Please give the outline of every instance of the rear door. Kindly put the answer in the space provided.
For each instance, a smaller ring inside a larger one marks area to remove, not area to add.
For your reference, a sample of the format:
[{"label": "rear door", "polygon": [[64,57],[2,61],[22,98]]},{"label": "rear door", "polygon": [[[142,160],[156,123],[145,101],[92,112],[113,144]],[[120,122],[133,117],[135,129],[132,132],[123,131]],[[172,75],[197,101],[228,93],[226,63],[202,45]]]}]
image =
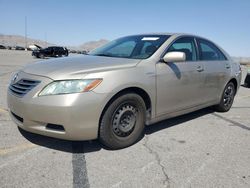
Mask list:
[{"label": "rear door", "polygon": [[230,75],[231,67],[230,63],[227,60],[224,54],[220,51],[218,47],[211,42],[204,39],[198,38],[196,38],[199,49],[199,53],[200,59],[203,63],[204,67],[204,76],[205,80],[204,85],[203,91],[204,89],[204,100],[213,101],[218,99],[228,79],[228,75]]},{"label": "rear door", "polygon": [[159,62],[156,64],[157,80],[157,108],[157,116],[163,115],[169,113],[178,111],[199,105],[205,102],[202,99],[204,83],[203,66],[202,62],[198,61],[197,47],[195,41],[193,37],[183,37],[178,39],[169,46],[166,53],[172,51],[180,51],[186,54],[186,62],[173,62],[167,63]]}]

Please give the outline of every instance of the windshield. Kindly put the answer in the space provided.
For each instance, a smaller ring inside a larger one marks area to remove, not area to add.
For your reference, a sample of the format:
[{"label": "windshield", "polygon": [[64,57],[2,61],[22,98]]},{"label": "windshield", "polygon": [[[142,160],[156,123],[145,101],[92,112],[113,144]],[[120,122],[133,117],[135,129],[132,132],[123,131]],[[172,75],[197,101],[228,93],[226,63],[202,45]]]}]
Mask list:
[{"label": "windshield", "polygon": [[169,35],[139,35],[135,36],[131,36],[120,38],[116,40],[112,41],[105,45],[90,52],[89,55],[99,56],[116,57],[122,58],[141,59],[145,59],[149,57],[154,54],[157,50],[169,37]]}]

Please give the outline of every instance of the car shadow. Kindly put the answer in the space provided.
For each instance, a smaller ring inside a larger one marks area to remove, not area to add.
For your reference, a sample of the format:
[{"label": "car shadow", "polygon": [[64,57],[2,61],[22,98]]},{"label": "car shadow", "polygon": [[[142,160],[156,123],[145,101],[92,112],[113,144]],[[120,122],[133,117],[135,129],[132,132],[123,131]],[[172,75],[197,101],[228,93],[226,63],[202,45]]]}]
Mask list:
[{"label": "car shadow", "polygon": [[71,153],[86,153],[98,151],[102,149],[103,147],[105,150],[105,146],[101,145],[97,140],[91,141],[71,141],[54,138],[36,134],[28,132],[18,127],[20,133],[29,141],[34,144],[44,147],[52,149],[66,152]]},{"label": "car shadow", "polygon": [[242,84],[241,87],[248,88],[250,88],[250,83],[249,85],[247,84]]},{"label": "car shadow", "polygon": [[[28,140],[32,143],[40,146],[52,149],[66,152],[71,153],[86,153],[95,152],[101,150],[101,149],[110,150],[110,149],[105,146],[101,144],[96,140],[90,141],[70,141],[58,139],[40,135],[35,134],[25,131],[20,128],[18,128],[21,134]],[[178,125],[185,122],[192,120],[214,112],[211,108],[208,108],[197,111],[184,115],[173,118],[156,123],[145,128],[145,135],[149,135],[167,128]],[[144,135],[143,137],[140,139],[143,139]]]},{"label": "car shadow", "polygon": [[169,66],[175,74],[178,79],[181,79],[181,72],[177,65],[174,63],[167,63],[167,66]]},{"label": "car shadow", "polygon": [[165,120],[162,121],[146,127],[145,134],[150,135],[148,134],[152,134],[161,130],[164,129],[184,123],[193,119],[195,119],[203,116],[209,114],[213,113],[215,111],[211,108],[207,108],[203,109],[193,112],[183,115],[172,118]]}]

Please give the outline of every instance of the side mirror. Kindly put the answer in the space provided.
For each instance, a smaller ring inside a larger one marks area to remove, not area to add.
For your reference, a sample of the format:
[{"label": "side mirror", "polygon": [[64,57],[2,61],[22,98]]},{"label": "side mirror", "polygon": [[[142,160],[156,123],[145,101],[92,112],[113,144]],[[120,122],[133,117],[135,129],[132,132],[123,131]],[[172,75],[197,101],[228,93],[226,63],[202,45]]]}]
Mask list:
[{"label": "side mirror", "polygon": [[184,52],[180,52],[176,51],[177,52],[169,52],[164,55],[163,60],[163,61],[167,63],[172,62],[182,62],[186,60],[186,54]]}]

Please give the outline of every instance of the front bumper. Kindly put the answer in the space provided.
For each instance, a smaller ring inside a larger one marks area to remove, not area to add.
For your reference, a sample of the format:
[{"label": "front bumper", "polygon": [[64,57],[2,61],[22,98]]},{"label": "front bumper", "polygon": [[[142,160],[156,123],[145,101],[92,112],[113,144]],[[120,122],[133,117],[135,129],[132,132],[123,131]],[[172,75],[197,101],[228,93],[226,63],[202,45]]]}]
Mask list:
[{"label": "front bumper", "polygon": [[[69,140],[89,140],[96,139],[98,136],[99,119],[105,104],[106,104],[106,94],[99,94],[92,92],[80,93],[63,95],[43,96],[39,97],[38,94],[44,86],[53,81],[48,78],[22,73],[21,72],[21,77],[29,78],[39,80],[42,82],[34,88],[28,93],[22,97],[18,97],[9,90],[8,91],[7,100],[10,114],[14,122],[21,128],[30,132],[52,137]],[[59,125],[61,129],[58,129]]]}]

